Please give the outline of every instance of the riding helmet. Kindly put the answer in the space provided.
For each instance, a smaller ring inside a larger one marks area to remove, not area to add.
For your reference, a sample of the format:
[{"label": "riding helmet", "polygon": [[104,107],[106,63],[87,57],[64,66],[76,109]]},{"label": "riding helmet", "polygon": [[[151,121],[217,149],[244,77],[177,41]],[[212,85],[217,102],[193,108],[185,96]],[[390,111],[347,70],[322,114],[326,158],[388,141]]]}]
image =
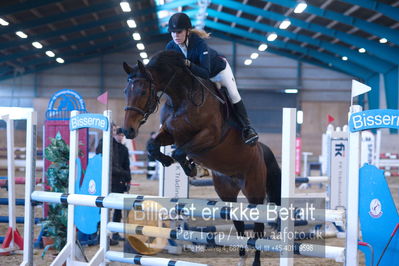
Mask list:
[{"label": "riding helmet", "polygon": [[177,13],[172,16],[171,17],[168,24],[168,31],[171,32],[176,32],[192,28],[192,26],[190,18],[184,13]]}]

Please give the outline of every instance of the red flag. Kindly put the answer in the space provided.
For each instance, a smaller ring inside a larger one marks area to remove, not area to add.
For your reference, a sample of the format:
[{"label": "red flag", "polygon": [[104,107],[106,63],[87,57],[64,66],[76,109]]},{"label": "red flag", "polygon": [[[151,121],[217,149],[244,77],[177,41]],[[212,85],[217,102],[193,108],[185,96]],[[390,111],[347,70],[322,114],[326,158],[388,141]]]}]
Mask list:
[{"label": "red flag", "polygon": [[328,118],[328,122],[329,124],[333,122],[335,120],[334,117],[333,117],[330,115],[328,115],[327,118]]},{"label": "red flag", "polygon": [[108,91],[106,91],[106,92],[97,97],[97,100],[101,103],[107,105],[108,103]]}]

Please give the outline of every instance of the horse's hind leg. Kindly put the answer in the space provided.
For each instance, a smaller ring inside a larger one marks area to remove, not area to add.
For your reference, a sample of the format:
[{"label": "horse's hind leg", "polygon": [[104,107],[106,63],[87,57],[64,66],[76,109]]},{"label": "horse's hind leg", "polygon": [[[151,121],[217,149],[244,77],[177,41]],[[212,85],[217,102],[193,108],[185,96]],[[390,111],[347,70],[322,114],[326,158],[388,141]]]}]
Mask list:
[{"label": "horse's hind leg", "polygon": [[[249,203],[254,204],[263,204],[266,197],[266,168],[263,167],[259,168],[260,167],[252,169],[252,172],[247,174],[246,178],[245,186],[243,192],[247,199]],[[264,237],[264,223],[254,223],[254,234],[253,238],[257,239]],[[260,259],[260,251],[256,249],[254,259],[253,266],[261,266]]]},{"label": "horse's hind leg", "polygon": [[[212,171],[213,179],[215,190],[218,195],[222,201],[231,202],[237,202],[237,197],[240,190],[240,186],[232,180],[232,178],[224,175],[220,173]],[[245,237],[245,225],[243,221],[233,221],[235,227],[237,231],[238,237]],[[241,259],[238,265],[241,266],[245,266],[245,254],[246,256],[245,248],[239,248],[239,255]]]}]

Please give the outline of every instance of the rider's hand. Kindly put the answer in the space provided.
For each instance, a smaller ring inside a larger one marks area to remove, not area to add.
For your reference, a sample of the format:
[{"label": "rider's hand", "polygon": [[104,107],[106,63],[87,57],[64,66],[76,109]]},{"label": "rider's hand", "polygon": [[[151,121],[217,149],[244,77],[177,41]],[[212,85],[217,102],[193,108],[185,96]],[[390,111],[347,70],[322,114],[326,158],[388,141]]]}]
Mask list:
[{"label": "rider's hand", "polygon": [[188,67],[192,66],[191,65],[191,64],[190,60],[186,59],[185,60],[185,65]]}]

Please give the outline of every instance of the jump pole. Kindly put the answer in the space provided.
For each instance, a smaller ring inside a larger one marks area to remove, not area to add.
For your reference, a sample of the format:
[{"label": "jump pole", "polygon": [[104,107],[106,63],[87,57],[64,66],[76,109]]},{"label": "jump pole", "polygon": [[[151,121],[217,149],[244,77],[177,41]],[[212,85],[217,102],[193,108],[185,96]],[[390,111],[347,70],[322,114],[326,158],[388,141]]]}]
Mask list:
[{"label": "jump pole", "polygon": [[[359,212],[358,208],[359,202],[359,179],[360,157],[360,132],[349,132],[349,154],[348,161],[349,159],[347,186],[347,202],[346,237],[345,264],[350,266],[354,265],[358,265],[358,257],[357,252],[358,248],[359,226]],[[362,112],[362,107],[358,105],[352,105],[349,110],[348,119],[349,120],[351,115],[357,112]]]},{"label": "jump pole", "polygon": [[[182,261],[176,261],[168,259],[153,257],[146,257],[137,255],[133,258],[127,259],[125,255],[121,252],[109,251],[107,226],[109,215],[109,208],[119,207],[119,209],[128,209],[124,201],[123,197],[112,196],[108,195],[109,191],[110,167],[111,119],[112,115],[111,111],[105,111],[103,116],[96,114],[83,114],[78,117],[78,111],[72,111],[70,123],[71,132],[70,137],[69,186],[68,194],[38,191],[34,191],[25,198],[30,202],[35,201],[59,203],[68,204],[68,217],[67,242],[65,246],[51,264],[53,266],[62,266],[65,261],[67,265],[94,265],[99,265],[103,266],[110,261],[116,261],[151,266],[155,265],[164,266],[174,265],[189,266],[206,266],[205,264],[201,264]],[[74,190],[76,177],[76,161],[78,154],[78,135],[77,128],[94,127],[103,130],[102,187],[101,196],[96,196],[76,194]],[[97,207],[101,207],[100,242],[100,247],[89,263],[76,261],[75,254],[76,228],[74,222],[74,205]],[[106,126],[96,126],[89,122],[86,126],[81,124],[81,122],[88,121],[91,117],[98,118],[103,121],[106,120]],[[31,246],[29,253],[26,249],[24,252],[28,258],[23,265],[33,265],[33,247]],[[31,188],[34,180],[33,177],[28,182]],[[27,226],[32,229],[32,222],[29,222]],[[110,203],[104,203],[108,198]],[[72,125],[76,119],[76,126]]]},{"label": "jump pole", "polygon": [[16,199],[15,192],[15,169],[13,161],[14,161],[14,121],[9,117],[11,116],[6,116],[5,119],[7,126],[6,135],[7,133],[7,163],[8,185],[8,193],[9,203],[8,207],[9,217],[9,230],[11,227],[12,233],[12,238],[11,242],[9,246],[10,250],[15,248],[14,237],[14,230],[16,230],[16,222],[15,215],[16,206],[15,197]]},{"label": "jump pole", "polygon": [[[68,215],[67,242],[65,246],[54,260],[51,265],[61,265],[66,261],[68,265],[73,265],[80,262],[75,260],[76,227],[74,223],[74,204],[68,204]],[[102,162],[102,185],[101,196],[107,196],[109,192],[110,162],[110,148],[111,134],[110,136],[111,128],[112,111],[107,110],[103,112],[107,123],[104,127],[103,131]],[[79,127],[72,128],[70,134],[69,178],[68,192],[73,195],[75,195],[76,172],[76,160],[78,156],[79,147],[78,146],[79,137],[77,128],[83,128],[88,126]],[[98,265],[105,266],[105,252],[108,248],[106,224],[108,222],[109,210],[110,209],[102,208],[101,213],[100,242],[100,247],[89,263],[81,265]],[[70,122],[72,123],[73,119],[80,113],[75,110],[71,112],[71,118]],[[79,195],[80,197],[84,195]]]},{"label": "jump pole", "polygon": [[[357,253],[359,230],[358,206],[359,200],[359,179],[360,157],[360,132],[349,132],[349,145],[347,185],[346,194],[346,244],[344,260],[345,260],[345,265],[358,265],[358,258]],[[289,140],[289,137],[294,133],[284,134],[284,132],[288,132],[288,125],[295,126],[295,109],[283,108],[283,125],[285,124],[286,130],[283,129],[282,169],[282,199],[287,198],[295,194],[290,194],[285,191],[290,191],[290,185],[295,182],[294,173],[288,174],[295,164],[294,163],[295,160],[288,156],[284,153],[294,154],[292,143],[295,139],[295,134]],[[286,257],[288,252],[281,252],[280,265],[293,265],[292,256]],[[355,105],[350,107],[348,115],[348,121],[352,114],[362,111],[361,106]],[[284,223],[282,222],[281,230],[293,228],[292,221],[288,220]],[[291,149],[284,149],[284,147],[288,147]]]},{"label": "jump pole", "polygon": [[[296,123],[283,123],[287,121],[295,121],[296,113],[296,109],[292,108],[283,108],[283,117],[282,140],[282,148],[281,187],[281,204],[288,208],[291,200],[291,196],[295,194],[295,153],[292,151],[295,151],[296,130]],[[288,266],[293,265],[293,255],[294,239],[289,239],[289,237],[284,237],[281,241],[283,246],[285,246],[280,254],[280,266]],[[290,218],[281,220],[281,231],[286,230],[289,232],[294,232],[294,222]]]},{"label": "jump pole", "polygon": [[25,218],[24,229],[24,246],[23,261],[21,265],[33,265],[33,249],[34,241],[33,243],[34,235],[33,229],[34,219],[34,210],[33,205],[31,201],[31,194],[33,191],[36,184],[35,171],[36,173],[36,151],[37,145],[36,141],[37,137],[37,112],[31,112],[27,114],[27,128],[26,151],[26,157],[25,180],[25,205],[24,214]]},{"label": "jump pole", "polygon": [[[9,227],[0,252],[14,251],[13,250],[17,249],[16,244],[21,249],[23,249],[24,241],[17,231],[16,224],[16,217],[15,210],[16,206],[15,187],[14,141],[14,120],[19,120],[21,119],[26,120],[27,125],[26,142],[27,147],[26,152],[26,178],[31,178],[32,171],[27,168],[32,166],[31,161],[31,156],[33,156],[30,152],[33,137],[31,128],[36,124],[36,113],[33,111],[27,111],[23,113],[11,113],[1,116],[0,118],[6,122],[7,149],[8,191],[8,217]],[[33,171],[33,177],[34,175],[34,169]]]},{"label": "jump pole", "polygon": [[[186,241],[204,244],[214,244],[220,246],[231,246],[247,248],[253,248],[257,250],[271,252],[277,252],[282,243],[278,240],[262,239],[255,239],[248,237],[241,237],[234,235],[219,234],[214,232],[208,232],[194,231],[179,229],[164,228],[153,226],[145,226],[137,224],[127,224],[112,222],[107,225],[109,231],[123,233],[148,236],[151,237],[159,237],[169,239]],[[305,243],[295,242],[296,249],[295,250],[295,254],[313,257],[321,257],[333,259],[340,261],[344,253],[344,247],[326,246]],[[301,248],[302,244],[310,249]]]}]

